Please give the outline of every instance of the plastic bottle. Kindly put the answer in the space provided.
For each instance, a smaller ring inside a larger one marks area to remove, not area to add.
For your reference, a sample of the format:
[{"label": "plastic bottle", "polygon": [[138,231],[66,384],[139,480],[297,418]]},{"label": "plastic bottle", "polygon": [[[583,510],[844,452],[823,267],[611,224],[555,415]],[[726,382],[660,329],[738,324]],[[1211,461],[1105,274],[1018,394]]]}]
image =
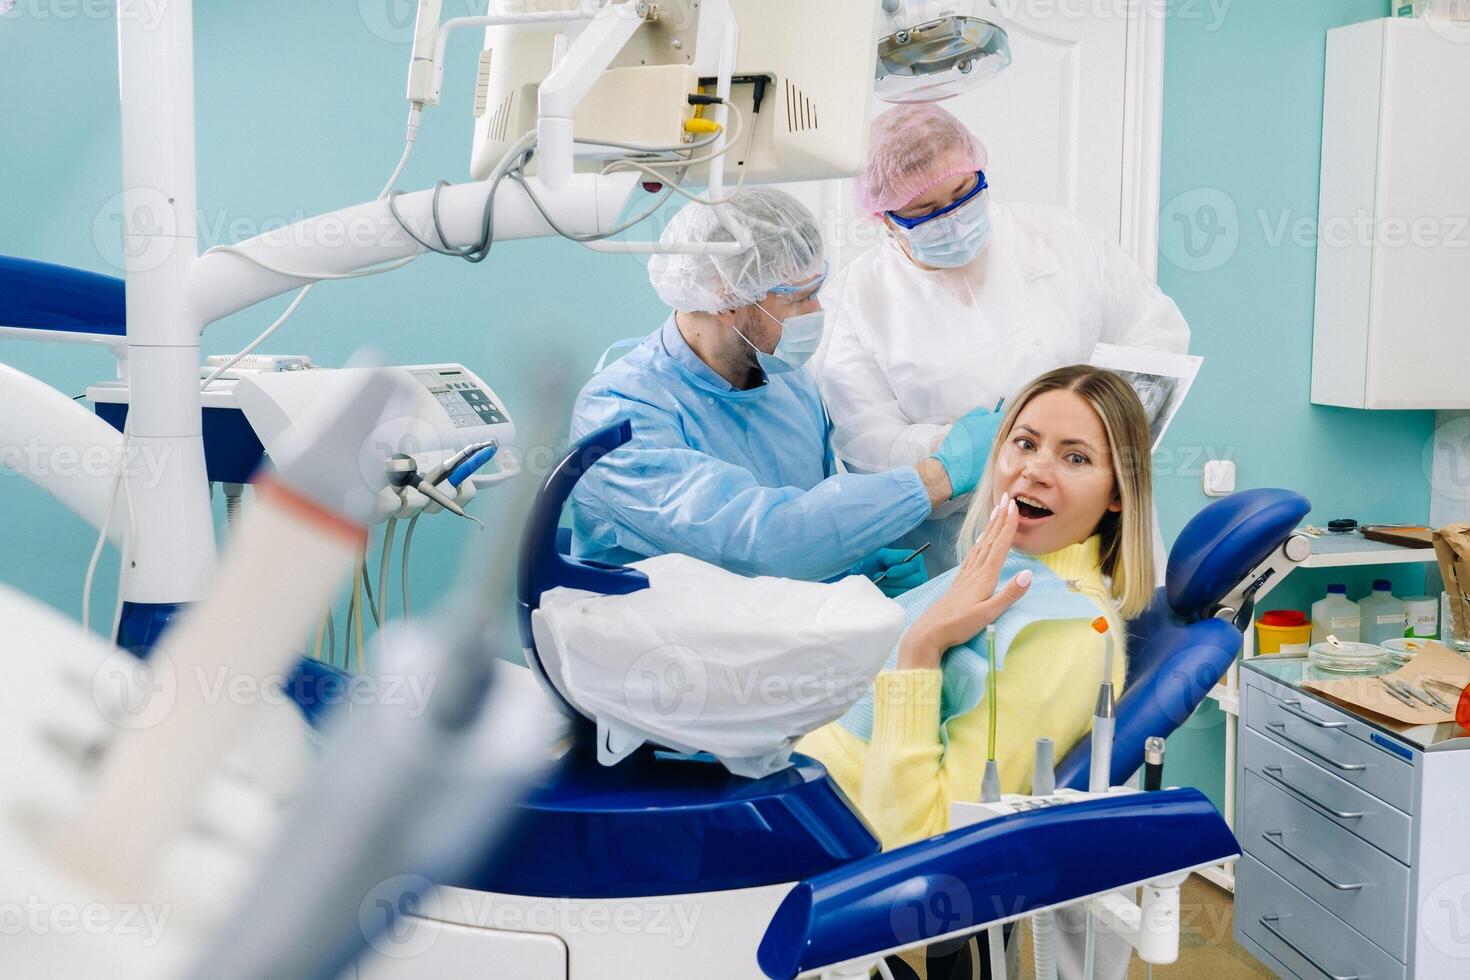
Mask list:
[{"label": "plastic bottle", "polygon": [[1375,580],[1373,587],[1373,593],[1358,602],[1361,615],[1361,639],[1366,643],[1380,644],[1386,639],[1403,637],[1407,622],[1407,608],[1405,602],[1391,595],[1391,583],[1386,580]]},{"label": "plastic bottle", "polygon": [[1325,642],[1329,634],[1344,642],[1360,640],[1361,614],[1359,606],[1347,598],[1345,584],[1330,584],[1325,598],[1313,604],[1311,611],[1312,626],[1311,637],[1312,643]]}]

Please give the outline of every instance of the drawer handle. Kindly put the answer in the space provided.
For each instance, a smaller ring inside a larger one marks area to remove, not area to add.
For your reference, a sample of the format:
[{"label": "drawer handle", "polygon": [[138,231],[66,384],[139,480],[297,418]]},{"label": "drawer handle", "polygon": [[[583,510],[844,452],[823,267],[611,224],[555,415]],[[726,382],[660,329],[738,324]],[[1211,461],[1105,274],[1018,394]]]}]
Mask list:
[{"label": "drawer handle", "polygon": [[1308,962],[1312,967],[1332,980],[1359,980],[1359,975],[1342,975],[1334,973],[1324,967],[1298,945],[1284,935],[1274,924],[1280,922],[1280,915],[1261,916],[1259,922],[1269,933],[1284,945]]},{"label": "drawer handle", "polygon": [[1301,700],[1290,700],[1282,702],[1283,710],[1320,728],[1329,729],[1338,729],[1347,727],[1347,721],[1324,722],[1301,709]]},{"label": "drawer handle", "polygon": [[1340,883],[1291,850],[1285,845],[1283,833],[1279,831],[1267,831],[1262,834],[1263,839],[1277,848],[1312,874],[1338,891],[1354,891],[1363,889],[1362,883]]},{"label": "drawer handle", "polygon": [[1367,770],[1367,763],[1344,763],[1324,755],[1286,734],[1284,722],[1270,722],[1267,727],[1271,729],[1283,740],[1303,751],[1345,772],[1360,772]]},{"label": "drawer handle", "polygon": [[1293,796],[1305,803],[1317,809],[1325,815],[1341,820],[1351,820],[1360,819],[1365,816],[1365,812],[1348,812],[1336,810],[1302,790],[1285,781],[1282,766],[1268,766],[1262,771]]}]

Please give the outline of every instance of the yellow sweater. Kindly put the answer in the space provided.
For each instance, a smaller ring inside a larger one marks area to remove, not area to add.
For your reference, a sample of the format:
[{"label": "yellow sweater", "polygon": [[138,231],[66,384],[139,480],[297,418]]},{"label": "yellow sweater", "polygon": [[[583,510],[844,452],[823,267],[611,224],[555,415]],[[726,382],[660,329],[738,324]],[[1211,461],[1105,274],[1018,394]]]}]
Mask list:
[{"label": "yellow sweater", "polygon": [[[971,712],[951,719],[947,752],[940,741],[941,670],[884,671],[876,677],[872,742],[865,742],[834,722],[801,739],[796,749],[821,761],[877,833],[886,850],[945,832],[949,825],[949,806],[954,800],[978,800],[987,756],[988,734],[988,696]],[[1035,622],[1021,631],[1011,645],[1000,673],[996,754],[1004,793],[1030,792],[1036,738],[1052,737],[1058,761],[1089,732],[1105,658],[1106,639],[1084,621],[1056,620]],[[1087,587],[1107,592],[1099,565],[1099,539],[1095,537],[1039,559],[1064,579],[1078,579]],[[1100,606],[1118,643],[1113,682],[1120,693],[1126,673],[1122,624]]]}]

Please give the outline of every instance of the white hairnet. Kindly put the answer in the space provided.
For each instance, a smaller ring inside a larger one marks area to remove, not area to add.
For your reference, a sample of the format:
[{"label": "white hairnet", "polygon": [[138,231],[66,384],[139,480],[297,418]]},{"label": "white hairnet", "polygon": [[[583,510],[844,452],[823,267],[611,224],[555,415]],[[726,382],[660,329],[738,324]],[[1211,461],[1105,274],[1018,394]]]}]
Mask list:
[{"label": "white hairnet", "polygon": [[[722,209],[749,247],[735,255],[655,255],[649,263],[650,281],[664,303],[676,311],[709,313],[722,312],[757,303],[775,286],[800,282],[823,272],[823,245],[814,215],[794,197],[776,189],[756,188],[742,190]],[[677,213],[659,239],[662,244],[721,243],[733,240],[714,207],[690,202]]]}]

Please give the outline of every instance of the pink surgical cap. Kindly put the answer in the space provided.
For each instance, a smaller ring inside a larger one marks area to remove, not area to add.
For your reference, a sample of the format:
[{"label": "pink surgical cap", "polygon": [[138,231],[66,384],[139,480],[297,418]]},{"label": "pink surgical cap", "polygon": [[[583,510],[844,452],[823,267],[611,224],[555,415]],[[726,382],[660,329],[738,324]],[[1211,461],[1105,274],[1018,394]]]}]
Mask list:
[{"label": "pink surgical cap", "polygon": [[944,181],[961,174],[985,170],[988,162],[987,149],[956,116],[934,103],[897,106],[875,118],[872,124],[866,170],[856,180],[857,205],[860,212],[875,215],[898,210]]}]

